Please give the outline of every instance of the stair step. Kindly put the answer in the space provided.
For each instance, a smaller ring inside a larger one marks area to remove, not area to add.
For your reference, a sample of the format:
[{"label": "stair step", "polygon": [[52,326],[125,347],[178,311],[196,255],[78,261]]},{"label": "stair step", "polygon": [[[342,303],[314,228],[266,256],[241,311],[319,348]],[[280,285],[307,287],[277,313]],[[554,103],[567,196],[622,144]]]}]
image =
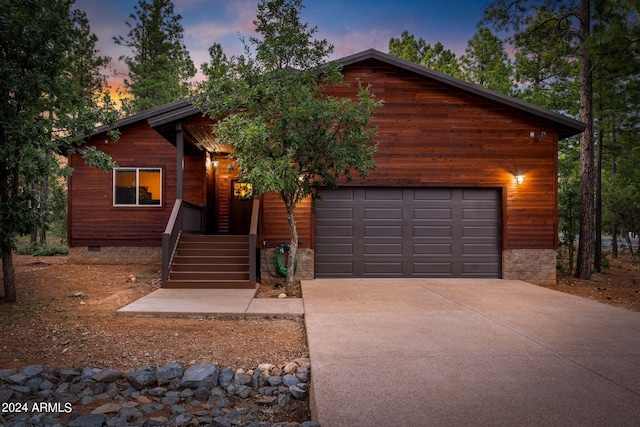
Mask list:
[{"label": "stair step", "polygon": [[185,280],[169,280],[161,285],[162,288],[179,289],[257,289],[257,284],[242,280],[209,281]]},{"label": "stair step", "polygon": [[249,272],[249,264],[248,263],[235,263],[237,264],[221,263],[216,264],[208,263],[174,263],[171,268],[171,272]]},{"label": "stair step", "polygon": [[249,281],[250,269],[250,253],[249,236],[243,235],[214,235],[182,234],[170,268],[168,281],[162,284],[162,288],[237,289],[256,289],[256,284]]},{"label": "stair step", "polygon": [[171,271],[169,275],[169,280],[186,280],[191,281],[195,280],[200,281],[209,281],[240,280],[249,280],[249,273],[247,269],[246,271],[226,272],[228,271],[207,271],[203,272],[199,271]]},{"label": "stair step", "polygon": [[173,265],[221,265],[235,265],[239,264],[249,266],[249,255],[241,256],[185,256],[177,254],[173,259]]},{"label": "stair step", "polygon": [[213,243],[218,242],[249,242],[249,236],[245,235],[210,235],[188,234],[184,234],[180,236],[180,241],[189,242],[209,242]]},{"label": "stair step", "polygon": [[248,242],[238,242],[234,241],[230,242],[200,242],[202,241],[194,242],[196,241],[186,242],[180,241],[178,246],[178,250],[183,249],[229,249],[248,250],[249,248]]},{"label": "stair step", "polygon": [[216,249],[189,249],[179,248],[176,252],[176,256],[194,256],[198,257],[207,256],[211,257],[220,256],[248,256],[248,248],[242,249],[226,249],[222,248]]}]

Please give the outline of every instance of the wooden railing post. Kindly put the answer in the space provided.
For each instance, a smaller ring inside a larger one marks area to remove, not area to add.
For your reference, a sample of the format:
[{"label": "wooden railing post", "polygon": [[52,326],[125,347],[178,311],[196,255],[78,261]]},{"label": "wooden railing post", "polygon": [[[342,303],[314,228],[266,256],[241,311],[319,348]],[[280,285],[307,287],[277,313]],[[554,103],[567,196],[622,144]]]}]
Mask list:
[{"label": "wooden railing post", "polygon": [[249,238],[249,281],[256,284],[257,278],[257,259],[256,255],[257,249],[257,238],[259,218],[260,202],[260,196],[254,196],[251,219]]}]

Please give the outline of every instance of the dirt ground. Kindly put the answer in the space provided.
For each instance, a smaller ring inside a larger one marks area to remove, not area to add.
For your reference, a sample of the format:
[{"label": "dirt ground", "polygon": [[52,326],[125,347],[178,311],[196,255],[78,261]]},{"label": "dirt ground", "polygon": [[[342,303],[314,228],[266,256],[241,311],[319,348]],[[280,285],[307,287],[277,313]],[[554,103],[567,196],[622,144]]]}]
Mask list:
[{"label": "dirt ground", "polygon": [[[18,368],[33,364],[42,364],[49,368],[112,367],[125,371],[147,364],[160,366],[173,360],[186,367],[197,363],[215,363],[222,367],[251,369],[262,363],[282,364],[309,355],[302,321],[264,318],[212,319],[138,318],[117,315],[116,310],[160,287],[158,270],[145,265],[111,266],[67,264],[67,257],[35,257],[15,255],[18,300],[16,304],[0,303],[0,368]],[[640,262],[633,264],[626,255],[611,262],[611,267],[593,276],[589,282],[558,273],[558,284],[549,288],[640,312]],[[275,284],[285,280],[273,278],[259,290],[258,297],[277,297],[283,289]],[[309,419],[308,405],[299,407],[299,420]]]},{"label": "dirt ground", "polygon": [[625,252],[617,259],[610,259],[608,268],[603,269],[601,273],[594,273],[589,280],[578,279],[570,275],[558,273],[556,285],[546,287],[551,289],[595,300],[603,303],[620,307],[634,311],[640,312],[640,260],[631,261],[629,254]]},{"label": "dirt ground", "polygon": [[[117,315],[116,310],[159,288],[159,271],[146,265],[91,266],[67,264],[67,257],[40,257],[13,255],[17,278],[17,304],[0,303],[0,368],[19,368],[34,364],[41,364],[48,368],[96,368],[113,367],[124,372],[148,364],[160,366],[173,360],[185,367],[201,363],[215,363],[222,367],[252,369],[263,363],[282,365],[300,357],[309,357],[303,321],[265,318],[211,319],[138,318]],[[274,415],[274,421],[302,421],[311,419],[308,402],[298,401]],[[277,296],[280,290],[269,288],[264,291],[262,296]]]}]

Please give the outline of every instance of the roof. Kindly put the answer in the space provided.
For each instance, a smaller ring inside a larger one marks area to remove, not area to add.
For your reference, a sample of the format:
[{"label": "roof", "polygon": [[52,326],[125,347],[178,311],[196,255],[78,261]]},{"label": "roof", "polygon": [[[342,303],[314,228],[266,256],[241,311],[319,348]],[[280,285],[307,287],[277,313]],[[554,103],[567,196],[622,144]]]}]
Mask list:
[{"label": "roof", "polygon": [[193,107],[190,99],[186,98],[181,100],[176,101],[148,110],[118,120],[112,127],[105,125],[99,127],[95,129],[91,136],[93,136],[104,133],[113,128],[118,128],[145,120],[149,121],[152,119],[165,114],[170,114],[177,110],[183,110],[187,107],[191,107],[193,110],[192,114],[200,111],[197,108]]},{"label": "roof", "polygon": [[[370,59],[374,59],[409,71],[469,93],[477,95],[496,102],[553,122],[556,126],[560,139],[564,139],[582,132],[586,129],[586,125],[582,122],[569,117],[485,88],[425,67],[373,49],[365,51],[336,60],[344,67]],[[117,128],[145,120],[154,128],[158,130],[167,138],[168,125],[201,112],[192,103],[190,98],[177,101],[163,105],[117,121],[114,127]],[[100,126],[91,134],[94,136],[106,132],[111,128],[107,126]]]}]

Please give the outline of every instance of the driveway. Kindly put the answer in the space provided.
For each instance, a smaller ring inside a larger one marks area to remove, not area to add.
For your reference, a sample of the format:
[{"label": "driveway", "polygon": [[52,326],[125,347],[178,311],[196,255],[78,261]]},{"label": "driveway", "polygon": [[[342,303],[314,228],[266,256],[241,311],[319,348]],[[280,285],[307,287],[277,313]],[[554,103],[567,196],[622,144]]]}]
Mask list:
[{"label": "driveway", "polygon": [[640,426],[640,314],[554,291],[520,281],[439,279],[352,280],[315,280],[302,282],[306,326],[312,367],[312,414],[323,427],[362,426],[626,426]]}]

